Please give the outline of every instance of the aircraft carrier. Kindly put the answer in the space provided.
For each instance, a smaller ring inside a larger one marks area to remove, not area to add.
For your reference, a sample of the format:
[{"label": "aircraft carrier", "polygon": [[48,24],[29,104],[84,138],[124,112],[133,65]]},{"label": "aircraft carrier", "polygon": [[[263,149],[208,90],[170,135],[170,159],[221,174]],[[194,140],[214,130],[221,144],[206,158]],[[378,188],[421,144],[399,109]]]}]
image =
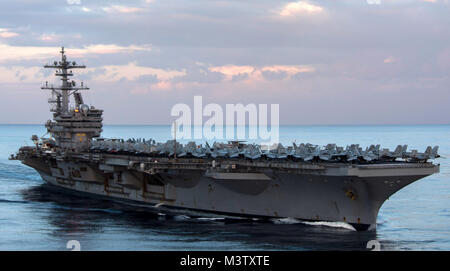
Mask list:
[{"label": "aircraft carrier", "polygon": [[172,207],[218,213],[229,215],[274,218],[293,218],[309,221],[347,222],[358,230],[375,229],[379,209],[390,196],[407,185],[439,171],[439,165],[428,161],[439,157],[437,147],[429,147],[422,153],[416,150],[408,151],[406,145],[400,145],[393,151],[374,145],[363,148],[356,144],[342,147],[331,144],[322,147],[310,144],[295,144],[288,146],[277,144],[269,147],[235,141],[202,145],[192,142],[184,145],[174,139],[161,144],[151,139],[101,139],[103,110],[85,104],[80,91],[89,89],[83,83],[79,85],[71,79],[74,70],[86,67],[75,62],[68,61],[63,46],[60,59],[43,67],[56,69],[55,75],[60,77],[62,84],[54,85],[47,82],[41,88],[51,91],[50,103],[54,118],[45,124],[49,136],[45,138],[32,135],[34,145],[21,147],[17,153],[11,155],[10,159],[17,160],[35,169],[47,183],[75,191],[81,195],[87,193],[146,204],[150,207]]}]

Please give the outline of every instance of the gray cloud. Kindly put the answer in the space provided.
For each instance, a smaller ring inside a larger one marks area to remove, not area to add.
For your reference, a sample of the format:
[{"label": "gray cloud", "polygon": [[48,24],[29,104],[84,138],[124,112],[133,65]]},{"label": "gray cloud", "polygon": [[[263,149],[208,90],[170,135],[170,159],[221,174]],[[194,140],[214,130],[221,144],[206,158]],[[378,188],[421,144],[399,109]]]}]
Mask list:
[{"label": "gray cloud", "polygon": [[210,71],[206,68],[197,66],[187,68],[187,72],[185,76],[181,76],[174,79],[173,81],[176,82],[188,82],[209,83],[219,83],[225,78],[223,74],[218,72]]},{"label": "gray cloud", "polygon": [[151,83],[151,84],[159,82],[159,81],[156,75],[142,75],[140,76],[139,76],[137,80],[136,81],[136,82],[141,83]]},{"label": "gray cloud", "polygon": [[236,75],[233,75],[232,77],[232,81],[238,81],[248,79],[249,77],[248,73],[240,73]]},{"label": "gray cloud", "polygon": [[287,73],[283,71],[274,72],[272,71],[262,71],[262,73],[263,77],[269,80],[279,80],[283,79],[287,77]]}]

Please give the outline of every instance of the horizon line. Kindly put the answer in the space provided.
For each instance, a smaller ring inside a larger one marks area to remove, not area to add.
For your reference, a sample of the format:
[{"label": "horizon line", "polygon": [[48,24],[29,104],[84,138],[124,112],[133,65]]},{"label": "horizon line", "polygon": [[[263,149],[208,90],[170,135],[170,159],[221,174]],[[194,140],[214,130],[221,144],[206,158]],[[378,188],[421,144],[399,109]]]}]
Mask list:
[{"label": "horizon line", "polygon": [[[450,123],[394,123],[388,124],[390,123],[382,124],[384,123],[374,124],[367,123],[357,124],[349,124],[342,123],[338,124],[279,124],[279,126],[419,126],[446,125],[450,125]],[[109,123],[105,123],[102,125],[111,126],[169,126],[173,125],[172,123],[166,124],[119,124]],[[44,126],[44,123],[0,123],[0,125],[6,126],[7,125],[40,125]],[[244,125],[247,127],[248,125]],[[238,125],[233,125],[236,126]]]}]

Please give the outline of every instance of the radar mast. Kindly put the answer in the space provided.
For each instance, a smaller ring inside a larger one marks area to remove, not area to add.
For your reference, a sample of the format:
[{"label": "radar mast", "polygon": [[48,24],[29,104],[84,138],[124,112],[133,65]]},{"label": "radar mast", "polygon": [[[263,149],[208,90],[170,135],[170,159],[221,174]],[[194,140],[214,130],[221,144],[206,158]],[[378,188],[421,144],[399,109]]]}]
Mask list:
[{"label": "radar mast", "polygon": [[[41,89],[51,90],[52,98],[48,102],[55,107],[50,108],[53,113],[53,120],[48,120],[46,124],[47,131],[52,135],[56,142],[56,146],[65,149],[70,149],[75,151],[79,151],[90,147],[92,138],[98,138],[102,131],[102,110],[84,104],[82,96],[78,91],[90,89],[84,85],[82,81],[79,87],[75,81],[70,79],[73,75],[72,69],[83,69],[87,67],[83,65],[79,65],[74,61],[68,61],[65,52],[64,47],[61,47],[61,61],[55,61],[51,64],[44,65],[44,68],[51,68],[56,69],[55,75],[61,78],[62,84],[58,86],[49,85],[47,81]],[[75,105],[74,109],[69,107],[69,96],[74,95]]]},{"label": "radar mast", "polygon": [[[51,68],[56,69],[55,76],[60,76],[62,83],[60,86],[49,85],[47,81],[45,85],[40,89],[45,89],[52,90],[52,95],[56,95],[56,99],[50,99],[48,103],[56,103],[56,107],[54,111],[58,114],[65,114],[69,113],[69,99],[70,95],[74,94],[80,90],[88,90],[89,88],[84,86],[84,84],[82,81],[80,87],[76,86],[76,81],[68,79],[73,75],[72,69],[83,69],[87,67],[84,65],[78,65],[74,60],[73,62],[67,61],[67,56],[66,58],[64,47],[61,47],[61,61],[55,61],[51,64],[44,65],[44,68]],[[82,96],[76,95],[80,97]]]}]

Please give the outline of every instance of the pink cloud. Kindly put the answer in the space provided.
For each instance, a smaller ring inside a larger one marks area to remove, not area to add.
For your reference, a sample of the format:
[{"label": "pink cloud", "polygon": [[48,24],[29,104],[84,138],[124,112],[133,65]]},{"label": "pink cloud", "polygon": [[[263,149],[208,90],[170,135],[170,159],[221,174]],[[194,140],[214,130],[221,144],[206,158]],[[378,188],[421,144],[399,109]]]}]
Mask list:
[{"label": "pink cloud", "polygon": [[[51,59],[59,52],[60,48],[58,47],[34,46],[17,46],[5,44],[0,43],[0,62],[3,62],[11,60],[20,60],[43,59]],[[151,46],[147,45],[142,45],[138,46],[136,45],[122,46],[111,44],[95,44],[93,45],[84,46],[81,48],[68,49],[67,51],[70,52],[71,57],[78,57],[83,56],[89,54],[103,54],[126,53],[138,51],[151,51]]]},{"label": "pink cloud", "polygon": [[0,27],[0,37],[3,38],[10,38],[14,37],[19,36],[19,34],[15,32],[10,31],[7,29],[1,29]]},{"label": "pink cloud", "polygon": [[305,14],[318,14],[322,12],[323,8],[317,5],[314,5],[310,3],[304,1],[300,1],[298,2],[294,2],[286,4],[282,9],[279,14],[283,17],[287,17],[300,15]]},{"label": "pink cloud", "polygon": [[382,61],[386,64],[394,63],[395,62],[395,58],[391,56],[390,56],[386,58]]},{"label": "pink cloud", "polygon": [[142,11],[142,8],[132,7],[117,5],[113,5],[111,6],[102,8],[104,9],[102,10],[108,13],[133,13],[137,12]]}]

